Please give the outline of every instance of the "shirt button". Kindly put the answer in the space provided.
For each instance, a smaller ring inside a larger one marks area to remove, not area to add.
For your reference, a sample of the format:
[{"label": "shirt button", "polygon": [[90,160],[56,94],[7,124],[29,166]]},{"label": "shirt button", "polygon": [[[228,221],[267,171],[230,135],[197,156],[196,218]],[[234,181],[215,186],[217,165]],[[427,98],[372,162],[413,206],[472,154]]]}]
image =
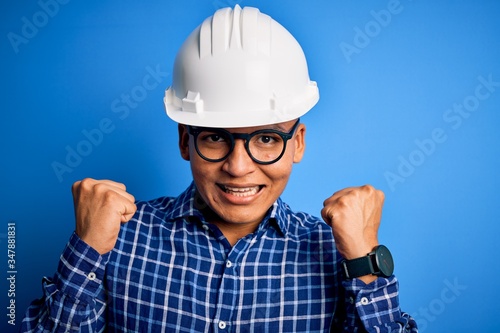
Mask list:
[{"label": "shirt button", "polygon": [[219,329],[225,329],[227,325],[226,324],[224,321],[219,321],[218,325]]},{"label": "shirt button", "polygon": [[209,226],[204,224],[203,226],[202,224],[202,228],[206,231],[210,230],[209,229]]},{"label": "shirt button", "polygon": [[88,277],[89,280],[94,281],[96,278],[96,274],[94,272],[90,272],[87,277]]},{"label": "shirt button", "polygon": [[231,261],[229,260],[226,261],[226,266],[227,268],[231,268],[233,265]]},{"label": "shirt button", "polygon": [[369,302],[368,298],[364,297],[362,298],[361,299],[361,304],[364,305],[368,305],[369,303]]}]

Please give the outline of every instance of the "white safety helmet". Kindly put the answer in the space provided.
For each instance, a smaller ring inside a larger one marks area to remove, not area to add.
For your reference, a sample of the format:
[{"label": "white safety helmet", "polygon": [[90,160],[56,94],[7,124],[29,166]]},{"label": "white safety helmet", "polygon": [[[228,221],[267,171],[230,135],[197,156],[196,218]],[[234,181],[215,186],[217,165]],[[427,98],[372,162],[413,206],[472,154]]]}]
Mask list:
[{"label": "white safety helmet", "polygon": [[166,90],[164,101],[167,114],[173,120],[179,123],[196,126],[225,128],[259,126],[283,122],[298,118],[310,110],[319,101],[319,93],[316,82],[310,80],[306,60],[302,49],[296,40],[284,27],[267,15],[263,14],[256,8],[246,7],[242,10],[237,4],[234,9],[226,8],[218,10],[191,33],[178,52],[174,65],[172,86]]}]

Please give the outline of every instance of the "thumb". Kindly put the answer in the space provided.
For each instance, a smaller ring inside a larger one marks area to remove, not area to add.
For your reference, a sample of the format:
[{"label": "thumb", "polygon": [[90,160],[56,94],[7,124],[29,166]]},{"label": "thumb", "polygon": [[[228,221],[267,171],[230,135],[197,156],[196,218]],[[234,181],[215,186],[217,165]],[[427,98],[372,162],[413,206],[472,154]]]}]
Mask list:
[{"label": "thumb", "polygon": [[330,206],[325,206],[321,211],[321,215],[323,219],[327,224],[331,225],[333,224],[334,216],[334,212]]},{"label": "thumb", "polygon": [[125,202],[125,203],[121,212],[121,222],[128,222],[134,215],[137,210],[137,207],[134,202],[129,201]]}]

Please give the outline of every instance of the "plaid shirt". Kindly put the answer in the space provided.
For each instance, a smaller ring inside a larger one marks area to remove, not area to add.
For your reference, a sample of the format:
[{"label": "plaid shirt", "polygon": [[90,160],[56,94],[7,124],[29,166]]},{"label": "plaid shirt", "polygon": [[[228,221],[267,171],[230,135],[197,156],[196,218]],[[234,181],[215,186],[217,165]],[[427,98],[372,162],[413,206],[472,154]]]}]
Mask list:
[{"label": "plaid shirt", "polygon": [[43,279],[44,297],[33,302],[28,309],[22,325],[22,331],[52,332],[174,332],[326,332],[330,330],[338,332],[417,332],[416,325],[412,318],[399,310],[397,278],[379,278],[368,286],[358,279],[342,281],[340,270],[340,256],[336,250],[331,228],[320,219],[303,213],[294,213],[280,198],[273,205],[255,232],[241,239],[232,247],[217,227],[206,222],[201,210],[204,203],[196,196],[196,186],[192,185],[177,198],[166,197],[147,202],[137,202],[138,209],[132,220],[122,226],[115,248],[109,253],[101,255],[84,243],[76,234],[72,235],[61,257],[57,272],[52,279]]}]

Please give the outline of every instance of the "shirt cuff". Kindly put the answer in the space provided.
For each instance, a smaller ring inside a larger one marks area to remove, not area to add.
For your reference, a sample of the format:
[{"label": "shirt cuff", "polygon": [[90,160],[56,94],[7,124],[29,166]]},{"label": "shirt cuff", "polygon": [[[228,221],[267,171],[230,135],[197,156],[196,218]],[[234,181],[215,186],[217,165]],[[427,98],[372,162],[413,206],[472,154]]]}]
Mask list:
[{"label": "shirt cuff", "polygon": [[95,250],[80,239],[76,233],[73,233],[61,256],[54,282],[59,290],[64,293],[87,304],[92,303],[99,291],[104,277],[105,267],[109,259],[109,253],[101,255]]},{"label": "shirt cuff", "polygon": [[398,293],[398,281],[394,275],[388,278],[379,277],[369,285],[358,279],[347,280],[343,281],[343,285],[346,291],[346,310],[347,320],[354,325],[360,321],[368,332],[374,331],[374,327],[379,327],[392,328],[404,326],[407,320],[401,316]]}]

